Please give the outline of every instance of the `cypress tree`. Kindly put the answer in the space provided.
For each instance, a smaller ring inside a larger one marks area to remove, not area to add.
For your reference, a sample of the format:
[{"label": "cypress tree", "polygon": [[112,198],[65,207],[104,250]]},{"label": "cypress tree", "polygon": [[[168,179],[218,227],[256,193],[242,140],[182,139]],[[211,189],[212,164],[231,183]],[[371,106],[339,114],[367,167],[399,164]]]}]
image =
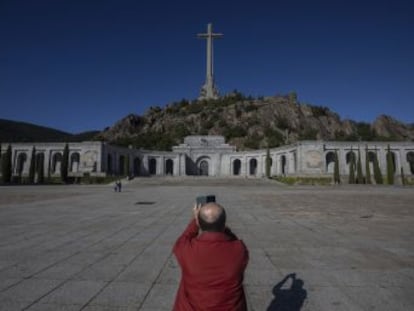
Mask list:
[{"label": "cypress tree", "polygon": [[406,184],[406,182],[404,172],[403,167],[401,167],[401,181],[403,186],[407,185]]},{"label": "cypress tree", "polygon": [[34,146],[33,145],[31,156],[30,162],[29,175],[29,183],[33,184],[35,179],[36,165],[35,156],[36,158],[36,150]]},{"label": "cypress tree", "polygon": [[38,183],[44,183],[44,156],[42,153],[37,159],[36,167],[37,171],[38,178],[37,179]]},{"label": "cypress tree", "polygon": [[61,178],[62,182],[67,183],[68,179],[68,171],[69,153],[69,148],[67,143],[66,142],[64,149],[62,158],[61,169]]},{"label": "cypress tree", "polygon": [[390,185],[394,184],[394,165],[392,155],[392,153],[390,149],[390,145],[388,145],[386,158],[387,160],[387,181]]},{"label": "cypress tree", "polygon": [[337,152],[337,150],[335,150],[335,155],[334,172],[334,183],[336,184],[340,184],[340,180],[339,165],[339,160]]},{"label": "cypress tree", "polygon": [[270,173],[271,163],[270,153],[269,146],[267,149],[265,163],[265,173],[267,178],[270,178],[270,174],[272,173]]},{"label": "cypress tree", "polygon": [[351,152],[350,154],[351,156],[349,170],[349,184],[355,184],[355,155],[352,150],[352,148],[351,147]]},{"label": "cypress tree", "polygon": [[357,165],[356,170],[357,168],[357,175],[356,182],[359,184],[363,184],[364,182],[363,178],[364,179],[362,171],[362,167],[361,160],[360,151],[358,148],[358,154]]},{"label": "cypress tree", "polygon": [[369,157],[368,148],[366,145],[365,155],[365,159],[366,175],[366,184],[371,184],[371,174],[370,170]]},{"label": "cypress tree", "polygon": [[378,157],[377,153],[375,153],[374,160],[374,177],[376,184],[383,184],[383,179],[381,171],[379,165]]},{"label": "cypress tree", "polygon": [[11,161],[12,155],[11,145],[9,145],[7,149],[5,154],[2,157],[2,179],[3,183],[10,183],[11,179],[12,171],[12,165]]}]

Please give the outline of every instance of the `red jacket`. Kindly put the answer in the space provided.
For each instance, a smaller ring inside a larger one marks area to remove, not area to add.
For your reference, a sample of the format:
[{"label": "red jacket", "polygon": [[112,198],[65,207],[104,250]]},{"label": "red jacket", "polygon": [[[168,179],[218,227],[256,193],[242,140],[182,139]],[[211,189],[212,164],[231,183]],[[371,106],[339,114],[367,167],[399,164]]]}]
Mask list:
[{"label": "red jacket", "polygon": [[198,227],[194,219],[175,243],[173,251],[181,267],[182,275],[174,306],[174,311],[205,311],[209,310],[220,311],[247,311],[245,296],[243,288],[243,281],[244,271],[248,262],[248,252],[245,244],[227,229],[227,233],[217,232],[204,232],[198,236]]}]

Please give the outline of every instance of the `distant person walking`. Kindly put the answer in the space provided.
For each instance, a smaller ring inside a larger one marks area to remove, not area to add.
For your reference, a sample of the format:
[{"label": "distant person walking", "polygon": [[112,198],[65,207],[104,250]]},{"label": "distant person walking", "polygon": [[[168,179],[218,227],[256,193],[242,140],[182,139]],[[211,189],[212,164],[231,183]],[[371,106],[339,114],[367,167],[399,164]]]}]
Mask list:
[{"label": "distant person walking", "polygon": [[116,192],[121,192],[122,190],[122,185],[121,180],[119,180],[115,182],[115,184],[114,191]]}]

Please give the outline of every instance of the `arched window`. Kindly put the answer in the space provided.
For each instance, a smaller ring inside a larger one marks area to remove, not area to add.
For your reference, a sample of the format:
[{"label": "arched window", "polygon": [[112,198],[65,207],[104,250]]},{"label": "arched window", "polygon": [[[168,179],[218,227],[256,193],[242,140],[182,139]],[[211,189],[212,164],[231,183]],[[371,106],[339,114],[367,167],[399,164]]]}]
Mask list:
[{"label": "arched window", "polygon": [[173,160],[171,159],[167,159],[166,162],[166,175],[173,175]]},{"label": "arched window", "polygon": [[257,171],[257,160],[255,159],[250,159],[249,164],[249,174],[252,175],[256,175]]},{"label": "arched window", "polygon": [[233,161],[233,175],[240,175],[241,171],[241,163],[240,159],[237,159]]}]

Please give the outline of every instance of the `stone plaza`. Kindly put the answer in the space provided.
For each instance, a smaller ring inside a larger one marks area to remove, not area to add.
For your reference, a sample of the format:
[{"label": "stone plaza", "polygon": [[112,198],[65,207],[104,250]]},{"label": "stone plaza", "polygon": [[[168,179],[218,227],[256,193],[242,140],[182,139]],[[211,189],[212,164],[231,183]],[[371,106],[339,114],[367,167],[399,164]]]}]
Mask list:
[{"label": "stone plaza", "polygon": [[180,277],[180,270],[171,251],[173,244],[190,219],[193,200],[197,194],[215,194],[219,202],[227,209],[229,225],[246,244],[250,254],[250,260],[245,276],[245,287],[250,311],[303,310],[414,310],[414,217],[413,210],[414,192],[412,187],[359,185],[325,186],[284,186],[272,180],[249,178],[167,177],[143,178],[124,184],[122,193],[114,192],[112,185],[30,186],[0,186],[0,311],[26,310],[33,311],[83,310],[88,311],[171,310]]}]

